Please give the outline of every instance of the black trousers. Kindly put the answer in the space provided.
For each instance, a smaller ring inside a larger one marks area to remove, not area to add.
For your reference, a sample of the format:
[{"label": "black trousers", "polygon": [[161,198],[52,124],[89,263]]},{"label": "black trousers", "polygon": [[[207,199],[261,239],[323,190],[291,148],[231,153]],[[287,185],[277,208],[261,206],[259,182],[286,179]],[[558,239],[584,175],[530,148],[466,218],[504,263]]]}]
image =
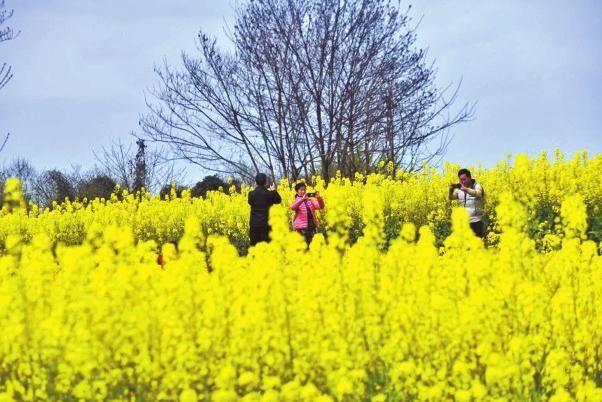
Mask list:
[{"label": "black trousers", "polygon": [[308,247],[312,241],[314,236],[316,232],[316,228],[309,228],[307,229],[301,229],[297,230],[304,238]]},{"label": "black trousers", "polygon": [[253,246],[257,244],[259,242],[270,242],[270,239],[271,240],[269,236],[270,228],[268,227],[250,227],[249,235],[250,239],[250,245]]},{"label": "black trousers", "polygon": [[477,222],[474,222],[470,223],[470,226],[474,233],[476,237],[483,238],[484,236],[484,228],[482,220]]}]

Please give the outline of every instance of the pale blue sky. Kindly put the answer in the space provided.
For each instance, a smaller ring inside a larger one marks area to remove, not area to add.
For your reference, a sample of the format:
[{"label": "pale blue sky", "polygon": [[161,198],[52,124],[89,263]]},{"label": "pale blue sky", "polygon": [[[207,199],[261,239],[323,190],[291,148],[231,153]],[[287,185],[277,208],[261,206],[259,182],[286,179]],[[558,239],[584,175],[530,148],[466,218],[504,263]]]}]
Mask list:
[{"label": "pale blue sky", "polygon": [[[223,26],[232,22],[234,2],[205,0],[6,0],[7,8],[16,10],[9,24],[22,32],[18,39],[0,44],[0,61],[7,61],[14,67],[15,77],[0,93],[0,133],[11,132],[11,139],[0,156],[0,163],[20,156],[30,160],[36,168],[68,168],[72,165],[93,166],[93,152],[117,140],[130,141],[129,132],[138,130],[139,116],[145,112],[144,95],[158,82],[152,67],[166,59],[171,65],[179,65],[181,51],[194,52],[196,36],[200,28],[225,40]],[[428,47],[430,59],[436,62],[439,87],[463,80],[458,106],[464,101],[477,101],[475,119],[453,129],[454,138],[445,159],[464,165],[482,163],[487,167],[505,158],[507,152],[535,154],[558,146],[567,153],[586,149],[592,154],[602,152],[602,2],[595,0],[560,1],[556,0],[511,0],[501,1],[455,0],[424,0],[414,2],[411,14],[418,25],[418,47]]]}]

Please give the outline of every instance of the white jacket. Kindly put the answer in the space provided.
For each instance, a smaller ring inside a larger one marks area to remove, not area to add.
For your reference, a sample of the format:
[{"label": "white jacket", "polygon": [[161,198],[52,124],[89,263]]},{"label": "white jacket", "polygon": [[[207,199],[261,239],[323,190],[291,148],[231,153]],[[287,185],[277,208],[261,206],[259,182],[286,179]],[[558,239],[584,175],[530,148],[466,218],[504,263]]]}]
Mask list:
[{"label": "white jacket", "polygon": [[460,189],[454,189],[451,198],[453,199],[457,199],[460,206],[466,208],[469,218],[469,222],[472,223],[478,222],[482,220],[482,214],[484,203],[484,195],[482,186],[476,182],[473,182],[470,188],[476,191],[476,195],[471,195],[465,192]]}]

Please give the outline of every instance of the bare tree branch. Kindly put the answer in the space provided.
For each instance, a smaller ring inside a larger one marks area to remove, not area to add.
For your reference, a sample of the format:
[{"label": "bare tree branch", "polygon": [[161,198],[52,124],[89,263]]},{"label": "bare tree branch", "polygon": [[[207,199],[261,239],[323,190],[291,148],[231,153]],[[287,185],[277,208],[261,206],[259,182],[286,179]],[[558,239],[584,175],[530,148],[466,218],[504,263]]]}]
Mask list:
[{"label": "bare tree branch", "polygon": [[[166,152],[161,149],[149,149],[144,151],[144,173],[136,172],[141,168],[140,164],[139,147],[138,154],[134,150],[132,144],[126,145],[119,141],[117,141],[108,148],[104,148],[99,152],[94,152],[94,155],[99,165],[98,169],[101,173],[105,174],[132,192],[142,187],[154,193],[158,192],[164,185],[182,181],[184,176],[184,170],[176,168],[174,161],[166,157]],[[141,182],[137,183],[137,177]]]},{"label": "bare tree branch", "polygon": [[212,171],[251,177],[258,171],[295,180],[304,175],[319,174],[327,180],[339,169],[346,176],[374,171],[381,160],[392,161],[397,169],[416,170],[442,156],[451,138],[449,131],[453,126],[469,120],[474,113],[474,105],[466,104],[452,114],[460,83],[447,98],[448,88],[438,89],[435,85],[435,68],[426,62],[426,52],[414,48],[417,32],[410,25],[409,10],[401,10],[398,3],[388,0],[258,0],[243,2],[236,11],[236,24],[229,37],[235,46],[232,53],[220,51],[215,40],[202,33],[198,37],[198,56],[182,55],[183,69],[174,71],[167,63],[156,69],[161,85],[152,92],[154,101],[147,101],[148,113],[140,119],[145,138],[168,145],[175,155]]},{"label": "bare tree branch", "polygon": [[[15,32],[10,26],[2,27],[5,22],[13,16],[14,11],[5,9],[5,0],[0,0],[0,42],[11,40],[17,37],[20,33],[20,31]],[[12,67],[5,62],[3,62],[0,68],[0,90],[4,88],[7,83],[11,80],[13,76]],[[4,148],[10,135],[9,132],[5,137],[0,148],[0,153]]]}]

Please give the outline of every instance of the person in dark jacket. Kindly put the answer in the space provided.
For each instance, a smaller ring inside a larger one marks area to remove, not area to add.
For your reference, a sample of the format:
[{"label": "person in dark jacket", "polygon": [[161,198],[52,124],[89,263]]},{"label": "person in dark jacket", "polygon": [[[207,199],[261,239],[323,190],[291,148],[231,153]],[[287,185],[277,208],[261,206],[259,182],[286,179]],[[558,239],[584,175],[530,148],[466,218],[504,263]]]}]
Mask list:
[{"label": "person in dark jacket", "polygon": [[268,224],[269,209],[272,205],[281,203],[281,197],[276,190],[275,183],[266,189],[267,177],[263,172],[256,175],[256,188],[249,193],[248,198],[248,202],[251,207],[249,228],[250,245],[253,246],[262,241],[269,242],[270,240],[269,234],[270,228]]}]

